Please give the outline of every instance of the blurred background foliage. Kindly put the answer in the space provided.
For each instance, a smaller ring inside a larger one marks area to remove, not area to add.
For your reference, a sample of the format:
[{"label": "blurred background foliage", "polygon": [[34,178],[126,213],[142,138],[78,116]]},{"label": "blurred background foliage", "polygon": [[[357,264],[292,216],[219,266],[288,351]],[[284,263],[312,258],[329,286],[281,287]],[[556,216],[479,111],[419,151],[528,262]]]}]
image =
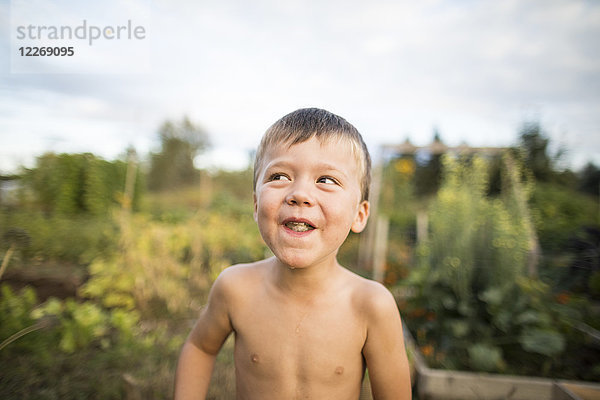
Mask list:
[{"label": "blurred background foliage", "polygon": [[[0,370],[0,397],[5,399],[170,398],[177,354],[217,274],[228,265],[256,260],[269,255],[252,217],[252,171],[196,170],[193,160],[210,146],[206,131],[185,118],[166,122],[157,130],[161,148],[142,158],[131,149],[119,160],[107,161],[92,154],[43,154],[33,167],[13,176],[2,176],[0,191],[0,364],[12,366]],[[401,312],[422,352],[431,365],[444,368],[600,380],[599,350],[600,250],[599,206],[600,170],[591,163],[578,172],[561,167],[561,151],[550,155],[549,142],[538,123],[524,124],[514,148],[497,157],[431,154],[397,154],[382,160],[378,212],[390,219],[384,281],[397,295]],[[208,398],[228,398],[233,392],[232,345],[229,341],[220,357]],[[339,253],[340,262],[362,275],[371,275],[358,264],[361,235],[351,234]],[[441,134],[435,130],[433,143],[442,144]],[[532,275],[532,258],[537,261]]]},{"label": "blurred background foliage", "polygon": [[[401,310],[418,346],[431,367],[600,381],[600,375],[600,236],[599,221],[600,214],[598,169],[591,163],[578,173],[560,167],[563,150],[550,155],[549,142],[538,123],[526,123],[520,131],[518,145],[497,155],[448,154],[423,159],[413,155],[399,154],[390,157],[383,167],[383,179],[380,210],[391,219],[386,282],[397,290]],[[438,177],[429,183],[437,190],[418,190],[419,169],[427,169]],[[419,214],[426,222],[426,229],[419,232]],[[408,248],[404,257],[393,257]],[[433,143],[440,140],[436,131]]]}]

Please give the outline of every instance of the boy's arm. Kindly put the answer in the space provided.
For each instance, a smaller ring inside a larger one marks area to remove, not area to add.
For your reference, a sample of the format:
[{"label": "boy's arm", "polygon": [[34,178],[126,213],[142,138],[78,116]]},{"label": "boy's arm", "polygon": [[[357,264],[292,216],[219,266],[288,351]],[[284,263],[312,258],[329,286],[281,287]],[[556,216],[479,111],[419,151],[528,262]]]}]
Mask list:
[{"label": "boy's arm", "polygon": [[371,294],[367,311],[368,320],[367,337],[362,353],[365,357],[374,400],[411,400],[411,387],[409,366],[404,343],[402,325],[396,302],[390,292],[381,285],[377,285],[377,289]]},{"label": "boy's arm", "polygon": [[175,381],[174,400],[180,400],[205,399],[208,389],[213,368],[216,357],[225,340],[232,331],[232,327],[229,316],[229,309],[227,290],[228,283],[224,273],[214,283],[209,296],[208,303],[201,312],[199,318],[183,346],[178,363]]}]

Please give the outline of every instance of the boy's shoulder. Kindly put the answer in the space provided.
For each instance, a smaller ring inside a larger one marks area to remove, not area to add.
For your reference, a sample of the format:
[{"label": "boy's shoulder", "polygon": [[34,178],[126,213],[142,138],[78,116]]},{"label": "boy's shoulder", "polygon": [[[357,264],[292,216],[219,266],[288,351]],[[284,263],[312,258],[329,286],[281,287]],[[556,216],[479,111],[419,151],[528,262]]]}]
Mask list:
[{"label": "boy's shoulder", "polygon": [[395,299],[391,293],[383,284],[360,276],[348,270],[349,273],[348,278],[349,286],[352,291],[352,299],[354,307],[358,308],[367,315],[372,315],[380,313],[383,310],[397,307]]},{"label": "boy's shoulder", "polygon": [[213,285],[224,290],[230,289],[235,290],[242,285],[246,288],[253,283],[259,283],[263,279],[266,272],[266,260],[245,264],[238,264],[230,266],[222,270]]},{"label": "boy's shoulder", "polygon": [[220,273],[219,277],[224,276],[229,279],[242,278],[247,278],[251,276],[264,274],[270,260],[268,259],[250,263],[235,264],[230,266],[226,268]]}]

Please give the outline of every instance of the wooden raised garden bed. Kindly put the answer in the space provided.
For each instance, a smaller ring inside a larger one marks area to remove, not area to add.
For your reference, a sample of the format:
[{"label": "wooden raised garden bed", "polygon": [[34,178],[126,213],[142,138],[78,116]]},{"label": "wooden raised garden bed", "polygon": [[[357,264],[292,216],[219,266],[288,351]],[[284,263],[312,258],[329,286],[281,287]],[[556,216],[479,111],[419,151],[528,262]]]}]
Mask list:
[{"label": "wooden raised garden bed", "polygon": [[420,400],[573,400],[600,400],[600,383],[561,380],[535,377],[456,371],[428,368],[407,327],[405,325],[404,329],[406,345],[414,368],[414,375],[413,390]]}]

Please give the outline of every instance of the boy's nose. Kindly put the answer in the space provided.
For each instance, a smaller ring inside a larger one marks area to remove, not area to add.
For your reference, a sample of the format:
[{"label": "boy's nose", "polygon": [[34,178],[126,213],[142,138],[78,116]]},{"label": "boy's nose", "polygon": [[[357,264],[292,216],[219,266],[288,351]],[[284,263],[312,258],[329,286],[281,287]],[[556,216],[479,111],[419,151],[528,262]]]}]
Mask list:
[{"label": "boy's nose", "polygon": [[297,205],[310,206],[313,204],[313,200],[309,190],[306,186],[300,183],[296,183],[291,189],[287,196],[285,200],[288,205]]}]

